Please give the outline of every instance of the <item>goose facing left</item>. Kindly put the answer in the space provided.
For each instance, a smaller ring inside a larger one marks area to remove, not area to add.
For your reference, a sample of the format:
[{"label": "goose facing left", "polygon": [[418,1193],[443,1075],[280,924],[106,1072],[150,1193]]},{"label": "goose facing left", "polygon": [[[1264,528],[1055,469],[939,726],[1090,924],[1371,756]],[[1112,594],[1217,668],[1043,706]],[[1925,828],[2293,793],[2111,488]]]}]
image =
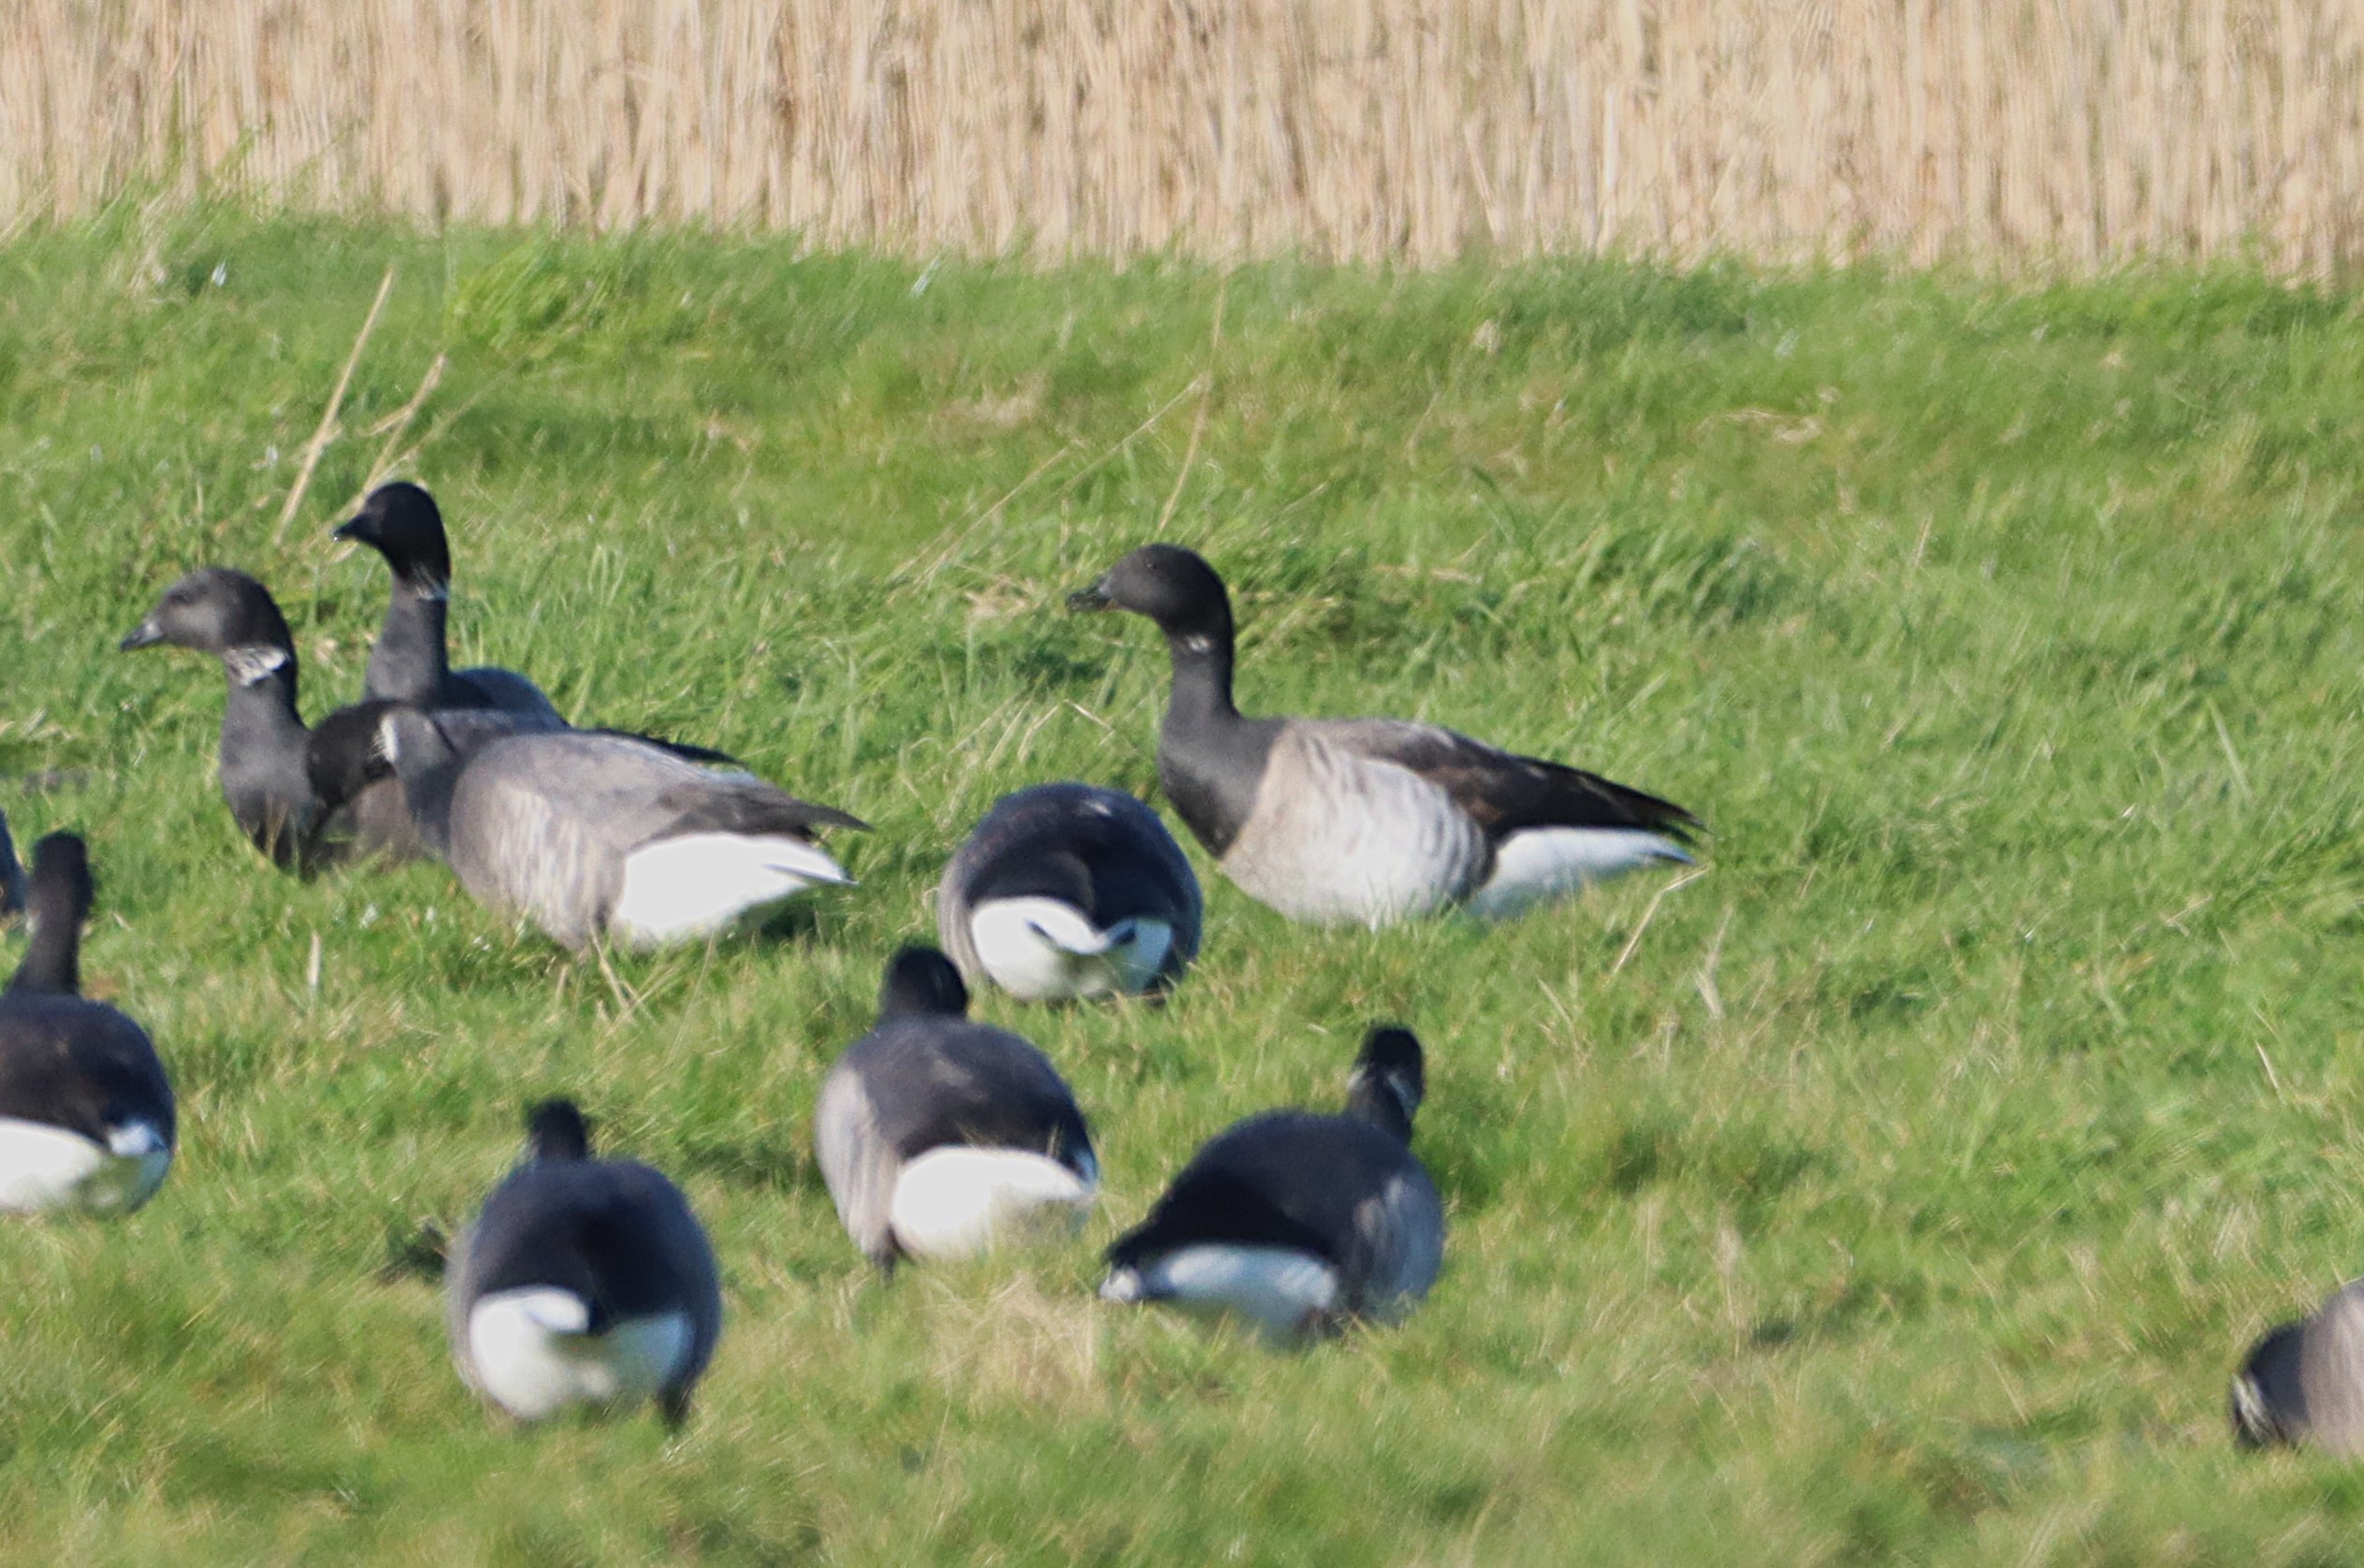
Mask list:
[{"label": "goose facing left", "polygon": [[529,1110],[527,1156],[493,1192],[456,1244],[446,1284],[446,1328],[463,1382],[519,1421],[536,1421],[583,1405],[616,1411],[654,1398],[668,1426],[679,1426],[718,1340],[723,1316],[718,1274],[707,1237],[682,1193],[670,1180],[643,1163],[592,1157],[588,1125],[573,1102],[552,1099]]},{"label": "goose facing left", "polygon": [[1182,546],[1155,543],[1127,553],[1095,584],[1068,597],[1071,609],[1133,611],[1163,632],[1170,656],[1170,691],[1156,756],[1160,783],[1184,822],[1242,891],[1295,921],[1380,926],[1458,906],[1480,918],[1503,918],[1627,871],[1690,859],[1684,844],[1700,823],[1682,806],[1571,766],[1513,753],[1436,725],[1389,719],[1246,718],[1233,703],[1235,629],[1227,588],[1207,560]]},{"label": "goose facing left", "polygon": [[344,806],[330,811],[313,790],[308,769],[310,732],[298,711],[298,663],[289,625],[265,585],[242,572],[212,566],[191,572],[166,590],[152,612],[119,645],[125,652],[164,645],[211,655],[221,661],[227,687],[220,741],[219,770],[221,791],[237,823],[257,849],[283,869],[311,870],[358,850],[403,860],[421,852],[397,780],[378,778]]},{"label": "goose facing left", "polygon": [[1099,1169],[1085,1121],[1067,1085],[1047,1057],[1028,1040],[966,1018],[967,994],[956,969],[939,951],[913,945],[896,954],[885,976],[877,1025],[847,1050],[824,1082],[815,1111],[815,1153],[842,1224],[865,1257],[887,1271],[900,1259],[969,1258],[1043,1225],[1080,1226],[1096,1193]]},{"label": "goose facing left", "polygon": [[452,571],[448,540],[441,511],[428,490],[413,483],[399,481],[378,486],[366,498],[359,513],[332,530],[335,537],[365,544],[384,558],[392,578],[387,610],[365,673],[365,696],[428,707],[487,708],[514,713],[543,727],[561,727],[563,721],[553,704],[530,679],[512,670],[492,666],[453,670],[448,661],[446,624]]},{"label": "goose facing left", "polygon": [[463,721],[467,709],[441,716],[397,708],[384,716],[381,737],[422,837],[480,903],[523,913],[555,940],[577,951],[602,936],[629,947],[654,947],[718,934],[747,914],[819,885],[851,881],[815,838],[819,827],[866,828],[848,813],[800,800],[747,774],[708,770],[645,739],[597,732],[511,733]]},{"label": "goose facing left", "polygon": [[62,1210],[114,1213],[137,1209],[154,1193],[169,1169],[177,1141],[176,1104],[166,1072],[145,1030],[116,1008],[80,995],[79,940],[94,894],[85,843],[71,834],[52,834],[35,846],[31,881],[32,938],[26,954],[0,998],[0,1212],[28,1213]]}]

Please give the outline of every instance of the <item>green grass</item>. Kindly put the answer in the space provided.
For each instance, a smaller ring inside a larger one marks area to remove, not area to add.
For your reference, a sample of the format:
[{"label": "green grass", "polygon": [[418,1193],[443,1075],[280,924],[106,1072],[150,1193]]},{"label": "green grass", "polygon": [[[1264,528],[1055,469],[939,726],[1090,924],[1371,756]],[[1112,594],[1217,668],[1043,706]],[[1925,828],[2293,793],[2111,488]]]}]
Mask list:
[{"label": "green grass", "polygon": [[[742,240],[568,240],[123,211],[92,227],[0,242],[0,800],[21,833],[87,832],[104,880],[86,972],[152,1026],[184,1096],[182,1157],[157,1201],[127,1223],[0,1228],[0,1561],[503,1563],[2313,1563],[2364,1559],[2364,1474],[2303,1456],[2237,1456],[2222,1411],[2241,1346],[2359,1267],[2364,1105],[2364,319],[2357,299],[2220,271],[2038,288],[1924,277],[1545,265],[1420,275],[1314,269],[915,267]],[[984,1009],[1061,1062],[1095,1123],[1109,1177],[1103,1211],[1074,1249],[875,1282],[836,1228],[806,1138],[819,1076],[865,1024],[884,954],[933,926],[928,890],[964,827],[1008,788],[1068,776],[1149,790],[1163,653],[1141,622],[1061,615],[1061,593],[1153,535],[1201,546],[1236,585],[1250,709],[1425,716],[1665,792],[1715,827],[1699,879],[1643,878],[1491,933],[1453,922],[1375,935],[1294,929],[1213,878],[1205,956],[1167,1008]],[[838,843],[863,885],[776,936],[618,963],[616,981],[472,907],[436,867],[296,881],[270,874],[231,829],[211,779],[220,676],[188,656],[112,648],[180,570],[231,561],[273,584],[297,630],[312,710],[355,694],[384,583],[326,535],[435,353],[451,368],[407,440],[455,526],[459,652],[532,672],[571,713],[717,744],[877,827]],[[675,1173],[714,1229],[731,1318],[695,1422],[674,1445],[649,1420],[512,1432],[486,1420],[448,1369],[432,1285],[390,1266],[421,1219],[460,1220],[513,1157],[522,1100],[579,1095],[616,1147]],[[1417,1141],[1452,1207],[1445,1276],[1409,1326],[1292,1356],[1091,1299],[1095,1255],[1203,1136],[1275,1102],[1330,1102],[1362,1025],[1385,1015],[1423,1032],[1434,1077]],[[401,273],[305,505],[283,543],[272,523],[382,270]]]}]

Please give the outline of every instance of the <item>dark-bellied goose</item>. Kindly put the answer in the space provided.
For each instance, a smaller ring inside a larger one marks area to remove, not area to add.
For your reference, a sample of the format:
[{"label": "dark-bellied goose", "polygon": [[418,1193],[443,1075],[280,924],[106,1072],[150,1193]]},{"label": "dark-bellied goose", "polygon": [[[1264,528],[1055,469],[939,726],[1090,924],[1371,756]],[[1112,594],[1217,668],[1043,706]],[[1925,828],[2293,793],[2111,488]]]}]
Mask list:
[{"label": "dark-bellied goose", "polygon": [[817,885],[851,881],[814,838],[817,827],[866,827],[848,813],[802,801],[747,775],[711,771],[644,739],[589,732],[508,733],[461,729],[461,716],[396,708],[384,719],[380,733],[423,839],[449,864],[471,894],[488,906],[523,912],[554,939],[578,951],[601,935],[626,946],[648,947],[716,935],[747,913]]},{"label": "dark-bellied goose", "polygon": [[877,1025],[846,1051],[825,1081],[815,1111],[816,1155],[842,1222],[863,1255],[884,1270],[905,1256],[921,1260],[973,1256],[1046,1219],[1080,1226],[1097,1190],[1098,1166],[1084,1120],[1067,1085],[1040,1050],[1014,1034],[965,1019],[967,995],[955,967],[940,951],[917,945],[899,951],[884,977]]},{"label": "dark-bellied goose", "polygon": [[2231,1413],[2235,1438],[2244,1446],[2303,1444],[2343,1458],[2364,1454],[2364,1280],[2341,1288],[2311,1317],[2276,1326],[2252,1348],[2232,1387]]},{"label": "dark-bellied goose", "polygon": [[25,907],[28,892],[23,871],[18,860],[5,814],[0,812],[0,919],[9,919],[22,914]]},{"label": "dark-bellied goose", "polygon": [[94,885],[83,840],[70,834],[52,834],[35,846],[30,898],[33,930],[28,951],[0,998],[0,1212],[24,1213],[62,1209],[123,1212],[144,1204],[164,1180],[173,1156],[177,1138],[175,1097],[146,1031],[117,1009],[80,995],[80,936],[93,901]]},{"label": "dark-bellied goose", "polygon": [[1440,1268],[1445,1223],[1436,1188],[1408,1144],[1425,1086],[1421,1049],[1410,1031],[1385,1026],[1371,1029],[1350,1080],[1344,1115],[1275,1111],[1237,1124],[1199,1149],[1141,1224],[1109,1248],[1110,1270],[1100,1294],[1113,1302],[1164,1301],[1193,1311],[1239,1314],[1274,1341],[1295,1340],[1355,1319],[1397,1322],[1427,1297]]},{"label": "dark-bellied goose", "polygon": [[1155,621],[1168,641],[1173,682],[1157,753],[1160,780],[1176,810],[1229,877],[1252,896],[1297,921],[1378,926],[1458,905],[1482,918],[1503,918],[1587,884],[1655,863],[1689,861],[1683,843],[1699,824],[1683,807],[1572,767],[1510,753],[1438,726],[1394,719],[1246,719],[1233,704],[1234,621],[1225,584],[1200,556],[1173,544],[1150,544],[1130,552],[1093,587],[1069,597],[1073,609],[1127,609]]},{"label": "dark-bellied goose", "polygon": [[228,681],[218,762],[222,792],[237,823],[262,852],[283,869],[310,870],[359,850],[399,860],[414,857],[422,850],[397,782],[389,777],[373,781],[334,810],[328,810],[312,787],[307,762],[308,731],[297,707],[298,663],[288,624],[267,588],[257,579],[230,568],[209,567],[189,573],[167,589],[149,616],[120,643],[125,651],[167,645],[215,655]]},{"label": "dark-bellied goose", "polygon": [[679,1426],[720,1334],[722,1308],[718,1271],[706,1235],[678,1187],[640,1162],[592,1158],[587,1125],[572,1102],[552,1099],[529,1110],[527,1156],[493,1191],[454,1248],[446,1284],[446,1328],[462,1379],[486,1400],[518,1420],[539,1420],[577,1405],[620,1409],[654,1397],[668,1426]]},{"label": "dark-bellied goose", "polygon": [[488,666],[453,671],[448,664],[446,624],[451,575],[449,546],[441,511],[426,488],[400,481],[380,486],[367,497],[359,513],[334,530],[334,536],[366,544],[384,557],[392,577],[388,607],[365,673],[365,695],[428,707],[491,708],[545,720],[553,729],[563,723],[556,708],[531,680],[515,671]]},{"label": "dark-bellied goose", "polygon": [[1179,977],[1198,951],[1202,896],[1189,862],[1155,813],[1130,794],[1079,783],[1050,783],[1020,791],[997,801],[950,863],[937,891],[938,936],[969,984],[992,983],[1022,1000],[1042,1001],[1139,992]]}]

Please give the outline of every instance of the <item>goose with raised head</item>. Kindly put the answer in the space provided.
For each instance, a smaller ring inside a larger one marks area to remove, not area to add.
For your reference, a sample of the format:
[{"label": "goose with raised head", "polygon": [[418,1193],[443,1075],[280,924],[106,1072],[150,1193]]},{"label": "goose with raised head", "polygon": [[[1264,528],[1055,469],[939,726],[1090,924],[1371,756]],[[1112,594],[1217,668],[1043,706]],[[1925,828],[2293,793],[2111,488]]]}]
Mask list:
[{"label": "goose with raised head", "polygon": [[706,1234],[678,1187],[658,1171],[639,1162],[592,1157],[588,1125],[573,1102],[553,1099],[530,1108],[527,1156],[492,1193],[455,1245],[446,1279],[446,1325],[455,1359],[467,1386],[519,1421],[536,1421],[575,1407],[620,1411],[653,1398],[668,1426],[679,1427],[720,1335],[722,1308],[718,1270]]},{"label": "goose with raised head", "polygon": [[898,951],[885,975],[877,1025],[845,1052],[825,1081],[815,1111],[816,1155],[842,1224],[866,1258],[887,1271],[902,1257],[922,1260],[976,1256],[1002,1241],[1042,1229],[1080,1227],[1098,1189],[1098,1166],[1086,1124],[1069,1087],[1041,1051],[1017,1035],[966,1019],[967,993],[953,964],[936,950],[914,945]]},{"label": "goose with raised head", "polygon": [[993,806],[954,856],[938,886],[938,937],[970,985],[993,984],[1023,1000],[1047,1001],[1140,993],[1175,980],[1198,951],[1202,916],[1201,890],[1187,858],[1155,813],[1130,794],[1080,783],[1041,784],[1005,796]]},{"label": "goose with raised head", "polygon": [[557,708],[531,680],[515,671],[490,665],[456,670],[449,666],[446,625],[452,572],[448,539],[440,509],[428,491],[413,483],[396,481],[372,489],[357,514],[333,530],[334,536],[367,545],[384,558],[392,577],[386,614],[365,671],[365,695],[428,708],[487,708],[515,713],[556,729],[564,723]]},{"label": "goose with raised head", "polygon": [[1356,1320],[1398,1322],[1426,1298],[1441,1268],[1444,1230],[1443,1206],[1429,1176],[1409,1146],[1414,1117],[1425,1095],[1424,1057],[1415,1036],[1400,1027],[1382,1026],[1371,1030],[1350,1077],[1344,1114],[1273,1111],[1237,1124],[1199,1149],[1139,1226],[1111,1245],[1102,1298],[1116,1302],[1163,1302],[1203,1314],[1233,1314],[1251,1322],[1274,1343],[1292,1343]]},{"label": "goose with raised head", "polygon": [[851,880],[815,837],[820,827],[866,828],[848,813],[803,801],[749,776],[708,770],[648,740],[598,732],[504,733],[461,710],[434,714],[395,707],[382,720],[380,743],[399,778],[419,834],[481,904],[522,913],[554,939],[577,951],[601,936],[629,947],[654,947],[717,935],[748,914],[809,889]]},{"label": "goose with raised head", "polygon": [[152,611],[121,642],[123,651],[170,645],[218,658],[228,683],[218,759],[221,791],[236,822],[258,849],[281,868],[307,871],[359,852],[406,860],[422,852],[399,785],[390,776],[374,779],[334,809],[327,808],[312,787],[306,758],[312,735],[298,710],[298,661],[287,622],[267,588],[254,577],[231,568],[209,567],[191,572],[167,589]]},{"label": "goose with raised head", "polygon": [[85,843],[72,834],[51,834],[35,845],[29,899],[34,931],[25,955],[0,998],[0,1212],[28,1213],[62,1210],[116,1213],[137,1209],[152,1196],[169,1169],[177,1143],[176,1105],[167,1077],[146,1031],[118,1009],[80,995],[79,942],[95,893]]},{"label": "goose with raised head", "polygon": [[1692,813],[1669,802],[1573,767],[1511,753],[1432,724],[1380,719],[1247,718],[1233,704],[1234,621],[1226,585],[1206,560],[1185,547],[1158,544],[1137,548],[1068,603],[1077,610],[1125,609],[1154,621],[1167,641],[1173,678],[1157,755],[1160,782],[1182,819],[1231,878],[1252,896],[1297,921],[1380,926],[1460,906],[1480,918],[1503,918],[1626,871],[1690,859],[1684,845],[1700,825]]},{"label": "goose with raised head", "polygon": [[2254,1344],[2234,1380],[2230,1403],[2234,1436],[2241,1446],[2307,1445],[2343,1459],[2364,1455],[2364,1281],[2356,1281],[2336,1291],[2313,1316],[2277,1326]]}]

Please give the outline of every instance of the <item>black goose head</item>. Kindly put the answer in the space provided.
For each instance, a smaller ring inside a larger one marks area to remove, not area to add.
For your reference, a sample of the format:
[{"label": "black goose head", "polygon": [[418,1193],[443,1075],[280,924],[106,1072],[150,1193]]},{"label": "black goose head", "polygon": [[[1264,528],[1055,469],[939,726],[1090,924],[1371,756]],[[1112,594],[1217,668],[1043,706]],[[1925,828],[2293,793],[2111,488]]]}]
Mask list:
[{"label": "black goose head", "polygon": [[393,774],[393,765],[385,748],[385,719],[399,704],[384,699],[370,699],[335,711],[312,729],[306,744],[306,771],[309,781],[324,810],[333,811],[352,801],[370,785]]},{"label": "black goose head", "polygon": [[69,832],[47,835],[34,848],[29,903],[34,927],[26,955],[7,986],[11,990],[78,995],[80,936],[94,900],[94,882],[84,840]]},{"label": "black goose head", "polygon": [[447,587],[451,573],[448,542],[441,512],[428,491],[415,484],[399,481],[381,486],[370,494],[358,514],[333,530],[334,537],[361,543],[380,552],[398,579],[417,591],[439,592]]},{"label": "black goose head", "polygon": [[590,1127],[585,1116],[573,1101],[563,1098],[552,1098],[534,1103],[526,1115],[528,1159],[536,1162],[584,1160],[590,1157]]},{"label": "black goose head", "polygon": [[881,989],[878,1015],[881,1022],[893,1018],[920,1016],[965,1017],[969,995],[956,967],[938,949],[914,943],[899,950],[889,965]]},{"label": "black goose head", "polygon": [[1348,1113],[1359,1116],[1409,1141],[1415,1114],[1425,1096],[1424,1057],[1421,1046],[1413,1032],[1396,1025],[1375,1025],[1370,1032],[1348,1081],[1347,1103]]},{"label": "black goose head", "polygon": [[2282,1324],[2261,1338],[2251,1350],[2231,1387],[2230,1415],[2235,1442],[2243,1448],[2255,1448],[2298,1441],[2307,1424],[2300,1368],[2307,1323],[2299,1321]]},{"label": "black goose head", "polygon": [[1068,608],[1078,611],[1121,609],[1142,615],[1156,623],[1168,638],[1180,641],[1203,640],[1210,644],[1229,641],[1233,624],[1228,596],[1220,575],[1196,552],[1174,544],[1154,544],[1138,547],[1120,559],[1095,585],[1068,596]]},{"label": "black goose head", "polygon": [[125,652],[155,646],[176,646],[219,656],[239,683],[248,685],[277,668],[294,663],[294,643],[287,623],[266,587],[251,575],[229,568],[207,567],[189,573],[166,590],[154,608],[119,645]]}]

